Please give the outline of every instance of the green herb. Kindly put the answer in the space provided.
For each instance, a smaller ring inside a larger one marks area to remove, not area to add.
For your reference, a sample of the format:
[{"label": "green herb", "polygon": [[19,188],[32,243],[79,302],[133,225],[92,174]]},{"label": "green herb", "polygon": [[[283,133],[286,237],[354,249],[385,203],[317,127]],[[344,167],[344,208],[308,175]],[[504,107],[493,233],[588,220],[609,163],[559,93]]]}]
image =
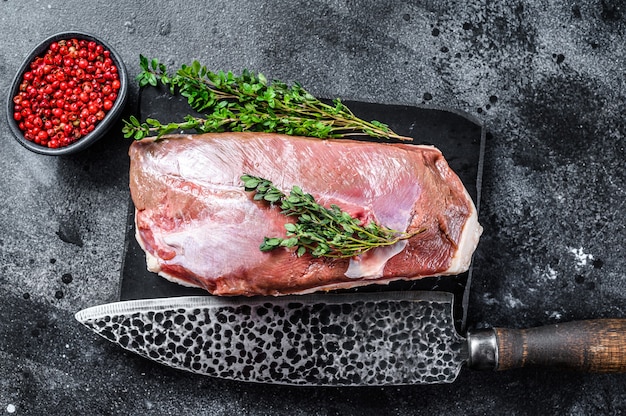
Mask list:
[{"label": "green herb", "polygon": [[154,118],[141,123],[134,115],[124,122],[123,132],[126,138],[140,139],[152,135],[161,136],[174,131],[194,130],[200,133],[234,131],[269,132],[323,138],[342,138],[367,135],[378,138],[408,139],[391,131],[387,125],[377,121],[366,121],[357,117],[337,98],[330,105],[320,101],[295,82],[291,87],[280,81],[269,82],[262,74],[245,70],[237,77],[231,72],[212,72],[195,60],[191,65],[183,65],[173,74],[169,74],[165,65],[155,59],[151,60],[140,54],[140,66],[142,70],[137,79],[141,87],[162,85],[168,88],[172,94],[179,94],[187,99],[189,105],[199,116],[189,115],[179,122],[163,124]]},{"label": "green herb", "polygon": [[311,195],[303,192],[299,186],[293,186],[289,194],[285,194],[273,185],[269,180],[247,174],[240,177],[246,191],[255,193],[253,199],[259,201],[265,201],[280,207],[283,215],[297,217],[295,223],[285,223],[286,238],[266,237],[260,247],[260,251],[270,251],[279,247],[294,248],[299,257],[308,252],[315,257],[349,258],[360,255],[375,247],[388,246],[409,238],[424,231],[420,230],[410,233],[400,232],[380,226],[373,222],[363,225],[360,220],[352,217],[333,203],[329,209],[319,205]]}]

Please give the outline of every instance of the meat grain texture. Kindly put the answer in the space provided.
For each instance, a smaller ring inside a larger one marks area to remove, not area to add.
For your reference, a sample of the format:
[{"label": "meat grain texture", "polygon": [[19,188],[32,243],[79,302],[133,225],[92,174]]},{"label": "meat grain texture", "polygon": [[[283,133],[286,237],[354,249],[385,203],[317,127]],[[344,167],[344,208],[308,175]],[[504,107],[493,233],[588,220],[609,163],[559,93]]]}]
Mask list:
[{"label": "meat grain texture", "polygon": [[[439,150],[430,146],[345,140],[324,140],[263,133],[220,133],[216,134],[166,136],[161,140],[146,139],[133,143],[130,149],[130,181],[131,195],[136,208],[136,238],[146,253],[148,269],[180,284],[200,287],[215,295],[280,295],[305,293],[438,275],[455,275],[467,270],[482,231],[473,202],[459,178],[450,168]],[[244,191],[240,178],[243,173],[270,179],[285,194],[296,184],[323,205],[335,204],[363,222],[373,221],[399,231],[423,231],[390,247],[374,249],[359,257],[348,259],[314,258],[308,254],[298,257],[292,249],[283,248],[262,253],[258,248],[264,237],[284,237],[287,219],[278,208],[252,200],[251,195]]]}]

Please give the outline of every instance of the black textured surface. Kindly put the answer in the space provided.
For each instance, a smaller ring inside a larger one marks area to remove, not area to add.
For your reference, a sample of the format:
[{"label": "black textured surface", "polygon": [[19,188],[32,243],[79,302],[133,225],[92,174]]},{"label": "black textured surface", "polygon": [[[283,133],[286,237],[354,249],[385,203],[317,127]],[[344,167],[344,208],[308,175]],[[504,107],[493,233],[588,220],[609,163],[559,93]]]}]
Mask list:
[{"label": "black textured surface", "polygon": [[[198,59],[214,69],[235,70],[249,68],[288,82],[298,80],[316,96],[373,103],[449,107],[468,112],[482,120],[488,129],[480,219],[485,231],[475,257],[468,320],[473,325],[522,327],[595,317],[626,317],[625,245],[626,237],[626,79],[626,7],[623,1],[595,0],[551,2],[425,1],[190,2],[177,0],[142,3],[129,1],[107,2],[8,0],[0,2],[0,97],[5,97],[22,60],[42,39],[64,30],[82,30],[102,37],[121,54],[132,79],[137,74],[139,53],[176,65]],[[390,415],[505,414],[613,415],[626,413],[626,375],[593,375],[534,370],[488,373],[462,371],[455,384],[390,388],[295,388],[226,382],[168,369],[121,350],[73,321],[74,311],[118,299],[128,200],[128,145],[115,126],[108,136],[83,153],[54,159],[31,153],[15,142],[5,122],[0,124],[2,143],[0,195],[0,412],[22,415],[111,414]],[[136,84],[132,88],[125,116],[136,110],[139,93]]]}]

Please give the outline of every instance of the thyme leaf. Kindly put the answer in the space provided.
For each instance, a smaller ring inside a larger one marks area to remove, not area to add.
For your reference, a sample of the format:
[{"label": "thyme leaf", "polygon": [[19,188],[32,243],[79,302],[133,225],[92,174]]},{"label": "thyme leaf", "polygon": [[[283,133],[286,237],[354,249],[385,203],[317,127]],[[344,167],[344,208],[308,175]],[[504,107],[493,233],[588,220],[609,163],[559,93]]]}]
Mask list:
[{"label": "thyme leaf", "polygon": [[136,78],[140,87],[164,85],[173,94],[179,94],[187,99],[190,108],[196,111],[200,116],[189,115],[179,122],[163,124],[155,118],[142,123],[134,117],[124,120],[123,133],[126,138],[140,139],[156,135],[158,140],[162,135],[178,130],[194,130],[199,133],[237,131],[269,132],[323,138],[343,138],[368,135],[376,138],[410,140],[395,133],[384,123],[377,121],[366,121],[357,117],[338,98],[327,104],[314,97],[298,83],[291,85],[278,81],[269,82],[263,74],[244,70],[239,76],[229,72],[212,72],[196,60],[190,65],[183,64],[174,74],[170,74],[165,65],[157,60],[140,55],[140,72]]},{"label": "thyme leaf", "polygon": [[286,237],[265,237],[259,248],[263,251],[270,251],[280,247],[294,249],[297,255],[301,256],[308,252],[314,257],[348,258],[361,255],[373,248],[392,245],[424,231],[424,229],[409,233],[393,230],[372,222],[363,225],[360,220],[351,216],[333,204],[329,208],[319,205],[311,194],[306,193],[298,186],[293,186],[288,195],[274,186],[272,182],[266,179],[248,174],[244,174],[241,178],[245,191],[254,193],[253,200],[264,201],[280,208],[282,214],[291,217],[295,217],[295,222],[285,223]]}]

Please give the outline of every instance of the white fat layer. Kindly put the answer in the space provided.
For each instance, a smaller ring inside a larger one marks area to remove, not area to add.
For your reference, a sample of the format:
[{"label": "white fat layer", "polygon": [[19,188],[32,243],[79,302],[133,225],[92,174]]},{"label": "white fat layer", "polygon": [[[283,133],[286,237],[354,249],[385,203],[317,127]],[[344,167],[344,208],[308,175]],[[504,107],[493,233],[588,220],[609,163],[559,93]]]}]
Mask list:
[{"label": "white fat layer", "polygon": [[362,278],[367,279],[376,279],[382,277],[383,275],[384,268],[388,260],[403,250],[407,246],[407,241],[404,240],[390,246],[380,247],[375,249],[368,253],[365,258],[359,257],[351,259],[349,263],[349,266],[344,275],[349,278],[358,279]]},{"label": "white fat layer", "polygon": [[450,266],[443,275],[453,275],[462,273],[469,269],[472,259],[473,254],[476,249],[483,230],[482,226],[478,223],[478,216],[475,208],[472,208],[472,212],[466,221],[464,225],[456,253],[452,259]]},{"label": "white fat layer", "polygon": [[197,285],[174,276],[173,276],[159,270],[158,275],[160,276],[171,282],[178,284],[182,286],[194,288],[202,288],[201,286]]},{"label": "white fat layer", "polygon": [[[138,230],[137,225],[135,235],[138,243],[144,252],[146,256],[146,262],[147,270],[151,272],[156,273],[167,280],[184,286],[191,287],[201,287],[191,283],[184,280],[168,274],[162,271],[161,270],[159,259],[153,255],[147,250],[145,249],[145,245],[141,236]],[[135,216],[136,219],[136,213]]]}]

